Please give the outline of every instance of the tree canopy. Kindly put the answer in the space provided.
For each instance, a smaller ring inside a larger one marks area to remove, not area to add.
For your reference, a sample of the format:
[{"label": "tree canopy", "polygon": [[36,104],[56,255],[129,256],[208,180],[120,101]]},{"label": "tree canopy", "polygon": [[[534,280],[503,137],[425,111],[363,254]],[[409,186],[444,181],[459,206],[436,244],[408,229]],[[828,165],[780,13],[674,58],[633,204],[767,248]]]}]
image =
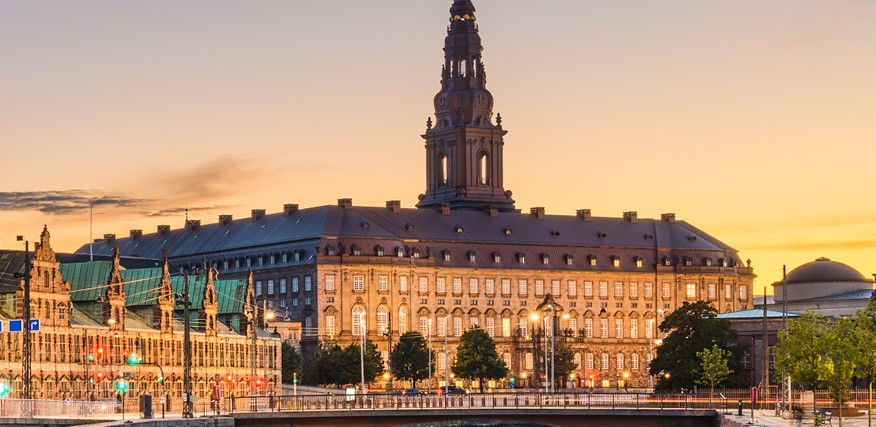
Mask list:
[{"label": "tree canopy", "polygon": [[457,349],[456,358],[451,368],[452,372],[458,377],[471,380],[478,379],[480,383],[480,391],[484,393],[484,379],[497,379],[507,377],[508,369],[503,360],[499,358],[494,340],[480,327],[475,327],[463,333],[460,339],[460,343]]},{"label": "tree canopy", "polygon": [[710,393],[713,393],[716,386],[721,384],[724,380],[732,374],[728,364],[728,359],[730,356],[730,352],[720,348],[717,344],[713,344],[711,348],[706,348],[696,354],[700,362],[700,368],[697,383],[710,387]]},{"label": "tree canopy", "polygon": [[564,339],[557,337],[555,338],[554,353],[554,364],[555,384],[557,384],[557,388],[561,388],[566,383],[565,380],[571,373],[578,369],[578,365],[574,359],[574,352],[570,345],[568,345]]},{"label": "tree canopy", "polygon": [[704,300],[691,303],[685,302],[680,308],[669,314],[659,326],[660,331],[667,334],[662,343],[657,349],[656,356],[651,364],[650,374],[658,377],[655,389],[662,390],[678,390],[684,388],[694,388],[700,368],[697,353],[710,348],[715,344],[720,348],[729,352],[728,366],[732,373],[726,380],[724,385],[728,387],[747,387],[747,379],[744,375],[743,368],[745,347],[737,342],[737,334],[732,328],[728,320],[717,318],[717,310]]},{"label": "tree canopy", "polygon": [[[358,384],[361,380],[362,373],[361,364],[360,347],[358,343],[354,343],[344,348],[337,345],[320,349],[315,365],[314,379],[317,384],[342,386],[349,384]],[[368,339],[365,346],[364,361],[364,378],[366,383],[372,382],[384,372],[384,366],[376,345]]]},{"label": "tree canopy", "polygon": [[281,346],[282,383],[292,383],[296,376],[300,379],[302,372],[301,366],[302,364],[302,358],[300,354],[289,342],[283,340]]},{"label": "tree canopy", "polygon": [[[411,381],[413,388],[416,388],[416,384],[418,380],[428,379],[429,369],[429,351],[426,340],[419,331],[406,332],[401,336],[399,342],[395,344],[390,355],[391,364],[393,371],[393,375],[398,379]],[[434,363],[435,359],[433,351],[432,358],[432,370],[434,373]]]}]

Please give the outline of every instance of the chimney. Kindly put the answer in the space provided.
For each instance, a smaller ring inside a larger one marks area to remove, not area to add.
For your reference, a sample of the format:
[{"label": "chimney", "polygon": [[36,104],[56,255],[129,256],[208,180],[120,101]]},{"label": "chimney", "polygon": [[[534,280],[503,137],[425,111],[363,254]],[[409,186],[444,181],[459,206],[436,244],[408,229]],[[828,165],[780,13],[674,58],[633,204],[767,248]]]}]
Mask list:
[{"label": "chimney", "polygon": [[222,214],[224,215],[219,215],[219,224],[223,225],[227,225],[232,222],[233,218],[234,217],[230,214]]},{"label": "chimney", "polygon": [[577,210],[577,216],[585,221],[591,221],[592,218],[590,209],[579,209],[581,210]]},{"label": "chimney", "polygon": [[251,212],[251,216],[252,220],[258,220],[264,217],[266,213],[266,210],[262,209],[252,209]]},{"label": "chimney", "polygon": [[675,222],[675,214],[673,213],[663,213],[665,214],[661,214],[661,219],[664,221],[670,222]]},{"label": "chimney", "polygon": [[110,244],[114,242],[116,238],[116,235],[114,234],[104,234],[104,242],[108,244]]},{"label": "chimney", "polygon": [[391,211],[394,213],[399,213],[401,208],[401,202],[398,200],[391,200],[386,202],[386,207]]},{"label": "chimney", "polygon": [[637,216],[637,212],[635,211],[628,211],[623,213],[623,215],[624,219],[634,224],[638,222]]},{"label": "chimney", "polygon": [[489,215],[494,218],[498,216],[498,212],[499,210],[497,205],[493,204],[491,204],[488,209],[489,211]]},{"label": "chimney", "polygon": [[539,219],[544,219],[545,212],[544,207],[533,207],[535,208],[531,208],[531,214]]},{"label": "chimney", "polygon": [[189,231],[197,230],[200,226],[200,220],[187,220],[185,229]]},{"label": "chimney", "polygon": [[442,215],[445,216],[449,216],[450,212],[450,207],[449,203],[442,203],[440,209]]},{"label": "chimney", "polygon": [[298,212],[299,208],[299,204],[284,204],[283,210],[284,214],[284,215],[289,216],[293,214]]},{"label": "chimney", "polygon": [[158,225],[157,228],[157,232],[160,236],[161,235],[168,233],[170,230],[170,226],[168,225]]},{"label": "chimney", "polygon": [[133,239],[137,239],[141,237],[142,237],[143,232],[139,229],[131,229],[130,232],[130,238]]},{"label": "chimney", "polygon": [[346,209],[351,209],[353,205],[352,202],[352,198],[340,198],[342,199],[338,199],[338,206],[343,208]]}]

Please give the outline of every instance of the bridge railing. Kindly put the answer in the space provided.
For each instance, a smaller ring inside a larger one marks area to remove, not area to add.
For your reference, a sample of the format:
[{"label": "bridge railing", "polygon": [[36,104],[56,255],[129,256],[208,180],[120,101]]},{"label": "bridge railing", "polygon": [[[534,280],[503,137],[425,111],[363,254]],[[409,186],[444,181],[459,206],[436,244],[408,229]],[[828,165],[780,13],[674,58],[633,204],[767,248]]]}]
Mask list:
[{"label": "bridge railing", "polygon": [[629,392],[600,393],[580,392],[540,393],[513,393],[509,392],[475,393],[462,395],[424,394],[411,396],[394,394],[320,395],[296,395],[233,397],[227,398],[223,405],[231,412],[254,412],[277,411],[287,412],[310,411],[362,411],[385,410],[474,409],[541,409],[664,410],[719,409],[726,407],[727,400],[705,394],[664,394]]},{"label": "bridge railing", "polygon": [[119,406],[116,401],[76,401],[68,399],[62,400],[38,400],[3,398],[0,402],[0,418],[28,418],[51,417],[67,417],[85,419],[91,418],[100,419],[111,418],[118,410]]}]

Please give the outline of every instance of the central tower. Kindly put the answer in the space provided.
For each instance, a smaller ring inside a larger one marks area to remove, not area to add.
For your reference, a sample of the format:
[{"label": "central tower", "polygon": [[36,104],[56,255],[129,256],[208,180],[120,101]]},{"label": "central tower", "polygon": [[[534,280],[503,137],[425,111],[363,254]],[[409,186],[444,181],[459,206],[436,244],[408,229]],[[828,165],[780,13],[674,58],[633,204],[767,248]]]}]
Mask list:
[{"label": "central tower", "polygon": [[422,136],[426,142],[426,193],[420,196],[418,208],[434,208],[446,203],[453,209],[484,210],[494,207],[501,211],[515,211],[514,201],[503,186],[503,137],[507,132],[501,127],[501,115],[497,116],[494,124],[492,119],[493,97],[486,87],[486,75],[482,57],[482,45],[477,26],[474,7],[470,0],[454,0],[450,10],[450,22],[444,48],[445,60],[441,75],[441,89],[434,99],[435,122],[428,120],[426,133]]}]

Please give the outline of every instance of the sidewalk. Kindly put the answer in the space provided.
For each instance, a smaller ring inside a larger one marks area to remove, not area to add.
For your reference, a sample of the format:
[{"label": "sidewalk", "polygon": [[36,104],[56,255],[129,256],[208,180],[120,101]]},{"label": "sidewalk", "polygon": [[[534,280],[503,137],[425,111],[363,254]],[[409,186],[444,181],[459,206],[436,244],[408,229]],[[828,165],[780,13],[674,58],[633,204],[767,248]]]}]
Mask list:
[{"label": "sidewalk", "polygon": [[[748,425],[770,427],[783,427],[814,426],[814,417],[810,414],[801,421],[797,420],[783,419],[776,416],[774,411],[766,410],[754,410],[754,422],[750,424],[751,420],[751,411],[745,410],[743,416],[739,417],[735,411],[731,414],[725,414],[724,419],[743,426]],[[843,427],[868,427],[868,418],[865,411],[861,415],[843,418]],[[831,422],[826,425],[839,427],[839,416],[833,416]],[[873,422],[876,427],[876,414],[874,414]]]}]

